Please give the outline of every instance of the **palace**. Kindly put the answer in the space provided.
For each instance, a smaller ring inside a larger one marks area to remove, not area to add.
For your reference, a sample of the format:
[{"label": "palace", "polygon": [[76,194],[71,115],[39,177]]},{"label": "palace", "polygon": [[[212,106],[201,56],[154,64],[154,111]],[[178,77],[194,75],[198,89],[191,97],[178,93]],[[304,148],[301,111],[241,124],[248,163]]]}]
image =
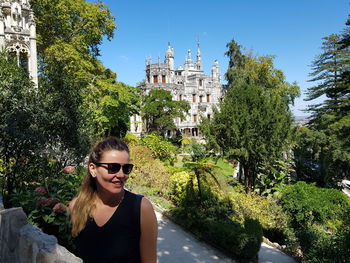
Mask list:
[{"label": "palace", "polygon": [[29,0],[0,0],[0,51],[4,49],[6,50],[17,59],[18,66],[26,68],[36,86],[38,85],[37,68],[36,32],[36,27],[34,19],[34,14],[29,4]]},{"label": "palace", "polygon": [[[146,95],[151,89],[162,89],[170,91],[175,101],[187,100],[190,104],[191,108],[185,120],[181,121],[180,118],[175,119],[177,130],[173,131],[168,131],[167,136],[174,136],[178,131],[183,135],[194,137],[201,136],[197,127],[202,116],[210,119],[213,112],[212,107],[218,104],[223,97],[224,87],[221,83],[218,61],[215,61],[211,70],[211,75],[205,75],[202,66],[202,60],[199,43],[197,49],[196,62],[192,61],[191,51],[189,50],[183,67],[174,68],[174,49],[169,45],[165,57],[164,63],[161,63],[159,56],[157,63],[153,63],[151,58],[146,59],[146,77],[144,82],[140,87],[142,91],[142,95]],[[140,136],[145,132],[140,116],[135,115],[131,117],[131,133]]]}]

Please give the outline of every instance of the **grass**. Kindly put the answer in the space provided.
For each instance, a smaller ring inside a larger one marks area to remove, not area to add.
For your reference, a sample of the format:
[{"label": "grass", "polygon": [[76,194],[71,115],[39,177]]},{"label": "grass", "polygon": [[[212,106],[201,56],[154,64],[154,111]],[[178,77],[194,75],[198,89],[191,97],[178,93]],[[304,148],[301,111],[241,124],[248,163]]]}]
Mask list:
[{"label": "grass", "polygon": [[212,158],[211,161],[217,165],[220,169],[220,174],[227,178],[228,177],[232,177],[234,170],[234,166],[228,162],[228,161],[221,157],[219,158]]}]

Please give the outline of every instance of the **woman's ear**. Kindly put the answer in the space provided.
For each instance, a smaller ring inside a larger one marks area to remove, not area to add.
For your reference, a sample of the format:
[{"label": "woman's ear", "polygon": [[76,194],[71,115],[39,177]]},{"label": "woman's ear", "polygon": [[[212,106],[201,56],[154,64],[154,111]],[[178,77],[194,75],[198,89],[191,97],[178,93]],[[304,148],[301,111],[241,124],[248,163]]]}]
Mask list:
[{"label": "woman's ear", "polygon": [[90,173],[92,177],[96,177],[96,165],[92,163],[89,163],[89,164],[88,168]]}]

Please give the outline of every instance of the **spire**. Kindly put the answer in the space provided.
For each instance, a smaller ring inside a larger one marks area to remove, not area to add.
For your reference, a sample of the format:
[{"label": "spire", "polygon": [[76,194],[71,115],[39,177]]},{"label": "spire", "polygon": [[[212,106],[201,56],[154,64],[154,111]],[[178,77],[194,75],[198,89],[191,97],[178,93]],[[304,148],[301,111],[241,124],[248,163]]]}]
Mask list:
[{"label": "spire", "polygon": [[189,48],[187,55],[185,63],[185,68],[193,68],[192,58],[191,51]]},{"label": "spire", "polygon": [[198,40],[197,47],[197,53],[196,66],[197,70],[202,70],[202,63],[200,49],[200,45]]},{"label": "spire", "polygon": [[165,60],[165,64],[167,64],[170,70],[173,71],[174,69],[174,50],[171,46],[169,41],[168,43],[168,48],[166,52]]},{"label": "spire", "polygon": [[173,58],[174,56],[173,51],[173,47],[172,49],[169,41],[168,43],[168,48],[166,52],[166,58]]},{"label": "spire", "polygon": [[192,64],[192,58],[191,51],[189,48],[187,56],[187,61],[191,62]]}]

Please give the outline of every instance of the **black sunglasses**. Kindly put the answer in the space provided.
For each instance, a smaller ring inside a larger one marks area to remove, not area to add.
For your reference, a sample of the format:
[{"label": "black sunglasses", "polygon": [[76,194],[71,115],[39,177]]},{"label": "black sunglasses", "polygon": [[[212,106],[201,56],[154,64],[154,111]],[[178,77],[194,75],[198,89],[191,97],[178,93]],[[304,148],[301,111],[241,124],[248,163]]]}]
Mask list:
[{"label": "black sunglasses", "polygon": [[[114,174],[119,172],[122,167],[122,169],[123,173],[128,175],[129,174],[130,174],[132,170],[134,165],[133,164],[129,164],[111,163],[93,163],[96,165],[101,166],[107,169],[108,173],[110,174]],[[107,165],[107,167],[103,166],[101,165]]]}]

